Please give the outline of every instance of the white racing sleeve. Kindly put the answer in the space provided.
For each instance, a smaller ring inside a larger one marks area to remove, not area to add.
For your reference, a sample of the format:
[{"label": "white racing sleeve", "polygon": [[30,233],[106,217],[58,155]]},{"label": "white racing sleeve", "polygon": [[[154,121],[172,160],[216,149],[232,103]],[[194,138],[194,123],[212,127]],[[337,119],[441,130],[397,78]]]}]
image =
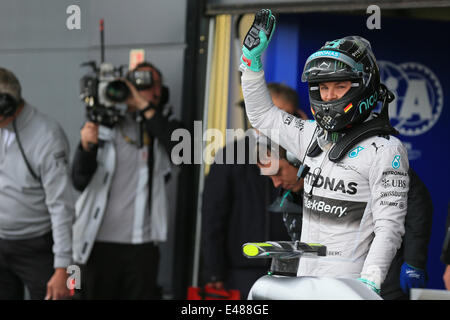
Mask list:
[{"label": "white racing sleeve", "polygon": [[242,86],[245,104],[246,113],[252,126],[257,129],[287,150],[294,154],[297,158],[302,159],[310,139],[314,131],[316,124],[296,117],[278,108],[274,105],[265,81],[264,75],[264,71],[256,72],[246,69],[242,74]]},{"label": "white racing sleeve", "polygon": [[383,152],[378,152],[369,172],[369,182],[371,193],[371,197],[370,201],[372,210],[372,216],[375,236],[372,242],[361,273],[361,277],[374,282],[379,289],[384,280],[394,257],[402,242],[402,237],[405,231],[404,223],[407,209],[407,196],[409,188],[409,179],[408,172],[409,164],[405,148],[399,142],[393,145],[390,145],[384,148]]}]

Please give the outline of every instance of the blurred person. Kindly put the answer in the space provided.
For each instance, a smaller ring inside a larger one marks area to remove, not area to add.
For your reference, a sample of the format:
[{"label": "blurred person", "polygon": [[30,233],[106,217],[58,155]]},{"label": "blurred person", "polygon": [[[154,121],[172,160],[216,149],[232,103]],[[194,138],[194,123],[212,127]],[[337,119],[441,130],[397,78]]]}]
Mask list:
[{"label": "blurred person", "polygon": [[[278,143],[301,160],[307,170],[299,175],[305,177],[301,242],[318,243],[327,246],[327,256],[316,259],[300,259],[297,276],[315,276],[342,277],[356,279],[378,294],[394,257],[401,244],[405,229],[405,219],[407,208],[407,194],[409,187],[409,164],[406,149],[400,141],[392,135],[397,131],[389,124],[388,105],[395,97],[380,81],[379,70],[369,42],[360,36],[350,36],[327,42],[307,59],[302,75],[302,81],[307,82],[311,108],[315,121],[302,121],[298,123],[291,120],[290,115],[274,107],[268,92],[261,61],[261,55],[267,47],[275,29],[275,18],[269,9],[256,12],[255,19],[244,40],[241,59],[242,85],[248,119],[254,127],[280,131]],[[383,104],[380,115],[372,112],[380,100]]]},{"label": "blurred person", "polygon": [[267,84],[268,89],[270,93],[273,103],[279,108],[284,111],[295,116],[304,120],[307,120],[308,118],[306,114],[299,106],[299,101],[297,92],[293,88],[283,83],[272,82]]},{"label": "blurred person", "polygon": [[[258,139],[258,133],[252,128],[250,134],[243,138],[230,143],[217,153],[206,180],[203,194],[202,217],[202,277],[207,286],[211,286],[216,289],[239,289],[242,299],[246,299],[250,288],[257,279],[267,273],[270,262],[258,259],[252,260],[243,256],[241,247],[246,242],[272,240],[289,240],[288,234],[283,226],[281,216],[268,213],[268,207],[274,200],[277,193],[270,180],[260,174],[251,146],[255,146]],[[270,90],[274,104],[292,114],[297,114],[298,98],[295,90],[283,84],[271,83]],[[226,163],[226,154],[234,147],[234,161],[231,165]],[[237,162],[238,152],[245,148],[245,161]]]},{"label": "blurred person", "polygon": [[445,286],[446,290],[450,290],[450,204],[449,202],[448,208],[448,212],[446,224],[446,236],[444,242],[443,248],[442,249],[441,260],[446,266],[445,271],[443,275],[443,279]]},{"label": "blurred person", "polygon": [[72,225],[74,218],[74,198],[72,193],[68,163],[69,145],[65,134],[60,125],[39,111],[24,100],[21,93],[21,86],[15,75],[7,69],[0,68],[0,215],[0,299],[8,299],[19,300],[24,299],[24,286],[28,289],[31,299],[48,299],[55,300],[67,298],[70,293],[67,284],[68,275],[66,269],[72,262]]},{"label": "blurred person", "polygon": [[[74,228],[74,260],[83,265],[81,297],[85,299],[161,299],[161,290],[157,283],[158,267],[160,259],[158,243],[166,241],[169,209],[166,187],[171,171],[171,150],[174,145],[170,138],[173,131],[182,127],[181,123],[173,119],[170,108],[166,105],[168,98],[168,89],[163,86],[162,74],[155,66],[145,61],[133,70],[148,72],[152,82],[147,86],[138,89],[131,83],[125,80],[132,94],[126,102],[128,108],[125,118],[117,125],[109,130],[106,138],[99,140],[99,132],[106,129],[93,122],[86,122],[81,131],[81,140],[74,157],[72,175],[74,187],[82,193],[76,204],[77,219]],[[138,148],[137,125],[136,118],[139,114],[144,116],[144,143],[142,148]]]},{"label": "blurred person", "polygon": [[[265,161],[258,161],[258,166],[261,170],[261,174],[270,177],[274,186],[278,191],[278,196],[269,208],[269,212],[282,213],[283,222],[292,241],[299,241],[300,239],[302,223],[303,197],[303,187],[304,179],[298,179],[297,175],[299,163],[288,158],[286,152],[283,148],[279,147],[279,151],[275,160],[270,153]],[[278,161],[278,165],[274,167],[279,169],[275,171],[270,169],[272,161]],[[275,241],[279,239],[271,239]]]},{"label": "blurred person", "polygon": [[[263,175],[268,175],[271,179],[274,185],[278,190],[278,196],[269,208],[269,212],[281,212],[284,224],[292,241],[300,240],[301,229],[302,225],[303,193],[303,187],[304,179],[297,179],[297,174],[301,161],[292,154],[281,147],[277,146],[279,151],[277,153],[279,158],[278,171],[272,175],[266,170],[271,167],[269,158],[265,165],[259,160],[258,165]],[[272,83],[268,83],[267,86],[270,92],[275,105],[282,105],[281,109],[289,113],[293,114],[299,119],[307,120],[308,118],[305,112],[298,108],[298,96],[295,90],[283,84],[277,86]],[[294,112],[290,112],[289,106],[295,107]],[[269,152],[268,156],[271,156]]]}]

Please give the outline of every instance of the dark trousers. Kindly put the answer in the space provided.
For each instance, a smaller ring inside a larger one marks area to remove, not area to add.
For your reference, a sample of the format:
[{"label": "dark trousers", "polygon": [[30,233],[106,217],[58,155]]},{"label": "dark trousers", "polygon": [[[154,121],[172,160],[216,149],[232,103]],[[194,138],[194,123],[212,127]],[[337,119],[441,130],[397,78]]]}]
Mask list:
[{"label": "dark trousers", "polygon": [[151,243],[141,244],[123,244],[100,242],[95,242],[91,253],[87,263],[82,267],[81,278],[82,287],[80,292],[81,299],[92,300],[107,300],[118,299],[122,300],[155,299],[161,299],[161,294],[157,282],[158,267],[159,261],[159,248],[155,245]]},{"label": "dark trousers", "polygon": [[24,300],[24,285],[28,288],[31,300],[45,299],[47,284],[54,272],[53,262],[54,258],[52,250],[53,241],[51,233],[47,233],[46,235],[35,238],[23,240],[10,240],[0,239],[0,300]]}]

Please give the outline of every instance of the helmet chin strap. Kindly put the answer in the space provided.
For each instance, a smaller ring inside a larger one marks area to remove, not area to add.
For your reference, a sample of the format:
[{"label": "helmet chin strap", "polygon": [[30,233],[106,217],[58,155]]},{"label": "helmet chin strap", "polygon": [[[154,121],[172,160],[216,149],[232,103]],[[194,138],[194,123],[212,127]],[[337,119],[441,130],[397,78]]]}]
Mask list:
[{"label": "helmet chin strap", "polygon": [[[390,124],[388,112],[388,106],[395,98],[394,94],[384,85],[380,83],[380,93],[379,98],[383,104],[380,114],[372,119],[364,122],[349,129],[344,133],[330,132],[323,130],[323,138],[319,132],[319,137],[331,142],[335,142],[328,155],[330,161],[335,162],[339,162],[343,157],[354,145],[363,140],[373,136],[382,135],[397,135],[398,131]],[[308,156],[313,157],[320,155],[322,151],[316,138],[312,146],[308,150]]]}]

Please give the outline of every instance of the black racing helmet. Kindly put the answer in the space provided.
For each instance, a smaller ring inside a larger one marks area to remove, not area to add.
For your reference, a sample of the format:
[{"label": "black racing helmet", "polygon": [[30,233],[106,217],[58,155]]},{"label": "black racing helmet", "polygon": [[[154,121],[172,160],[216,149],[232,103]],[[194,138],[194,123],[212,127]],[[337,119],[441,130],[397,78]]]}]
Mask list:
[{"label": "black racing helmet", "polygon": [[[302,82],[308,81],[311,110],[314,117],[319,125],[326,130],[332,132],[342,132],[353,125],[364,121],[376,106],[380,95],[380,79],[379,70],[369,42],[364,38],[357,36],[351,36],[328,42],[321,48],[307,59],[302,76]],[[320,83],[333,81],[351,81],[351,89],[340,99],[326,102],[321,99],[319,88]]]}]

